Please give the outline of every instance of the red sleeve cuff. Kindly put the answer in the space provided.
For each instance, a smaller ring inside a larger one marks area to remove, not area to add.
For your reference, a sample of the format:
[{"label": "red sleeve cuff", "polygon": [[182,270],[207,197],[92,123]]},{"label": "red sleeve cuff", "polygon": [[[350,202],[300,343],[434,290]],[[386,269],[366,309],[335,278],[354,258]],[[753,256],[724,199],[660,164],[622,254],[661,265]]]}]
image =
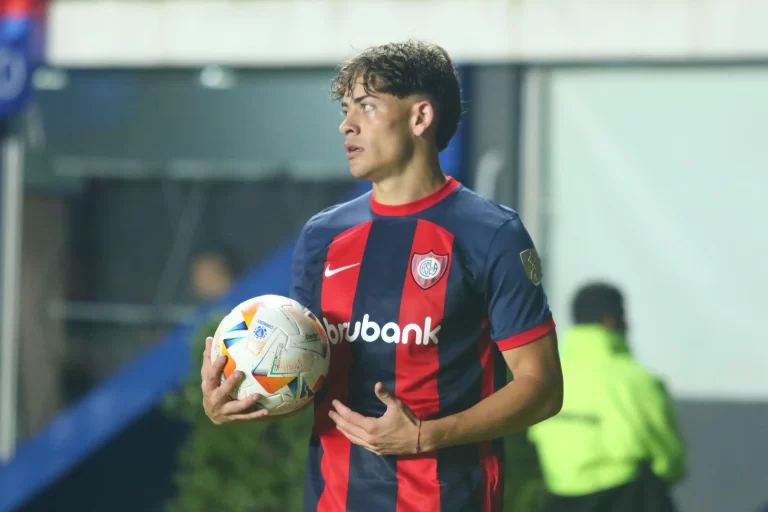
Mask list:
[{"label": "red sleeve cuff", "polygon": [[548,320],[531,329],[496,342],[499,349],[502,351],[513,349],[537,340],[551,331],[555,328],[555,324],[554,319],[550,317]]}]

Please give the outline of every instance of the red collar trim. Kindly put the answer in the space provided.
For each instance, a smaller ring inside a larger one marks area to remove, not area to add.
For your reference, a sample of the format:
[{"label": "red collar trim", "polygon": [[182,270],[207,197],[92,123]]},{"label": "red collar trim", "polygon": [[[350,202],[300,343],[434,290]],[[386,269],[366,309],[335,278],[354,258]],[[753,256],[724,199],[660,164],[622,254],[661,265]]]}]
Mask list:
[{"label": "red collar trim", "polygon": [[372,193],[370,199],[371,207],[374,213],[384,216],[401,216],[414,214],[424,210],[436,204],[447,197],[459,187],[460,183],[453,178],[449,176],[444,184],[440,186],[437,190],[424,197],[412,202],[399,205],[386,205],[376,202]]}]

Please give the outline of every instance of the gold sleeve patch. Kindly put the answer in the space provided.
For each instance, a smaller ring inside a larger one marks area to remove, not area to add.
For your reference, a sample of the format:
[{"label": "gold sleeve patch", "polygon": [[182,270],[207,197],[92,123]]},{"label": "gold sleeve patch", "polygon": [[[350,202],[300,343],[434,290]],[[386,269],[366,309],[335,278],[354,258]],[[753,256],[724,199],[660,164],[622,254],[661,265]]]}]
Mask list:
[{"label": "gold sleeve patch", "polygon": [[521,261],[526,274],[534,286],[539,286],[541,282],[542,278],[541,264],[539,256],[536,249],[532,249],[523,250],[520,254]]}]

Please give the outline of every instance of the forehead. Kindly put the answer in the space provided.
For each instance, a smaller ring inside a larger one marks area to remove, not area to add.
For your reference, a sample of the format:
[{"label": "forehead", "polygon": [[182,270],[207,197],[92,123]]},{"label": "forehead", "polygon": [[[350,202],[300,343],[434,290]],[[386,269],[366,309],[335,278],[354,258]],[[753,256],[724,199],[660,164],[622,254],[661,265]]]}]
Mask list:
[{"label": "forehead", "polygon": [[373,98],[382,102],[394,102],[399,99],[389,93],[378,92],[371,87],[366,91],[361,78],[358,78],[350,89],[346,91],[346,92],[342,99],[342,104],[346,105],[350,105],[363,99],[369,99]]},{"label": "forehead", "polygon": [[353,103],[355,99],[358,99],[368,95],[372,95],[381,96],[375,92],[370,90],[366,91],[361,81],[357,80],[350,89],[348,89],[342,99],[342,104],[349,104]]},{"label": "forehead", "polygon": [[344,99],[347,100],[365,95],[368,92],[366,92],[361,79],[357,79],[349,90],[347,90]]}]

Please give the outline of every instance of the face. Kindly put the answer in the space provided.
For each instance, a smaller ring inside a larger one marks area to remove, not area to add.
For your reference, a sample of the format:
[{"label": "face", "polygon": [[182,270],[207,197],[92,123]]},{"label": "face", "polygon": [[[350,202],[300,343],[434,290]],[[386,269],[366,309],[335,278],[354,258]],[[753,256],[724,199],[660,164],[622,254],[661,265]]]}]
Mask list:
[{"label": "face", "polygon": [[374,93],[367,93],[361,83],[357,83],[353,90],[342,99],[342,115],[344,119],[339,128],[340,132],[345,138],[345,148],[352,176],[373,181],[402,172],[419,149],[421,136],[425,134],[431,120],[432,107],[427,101],[414,97],[401,99],[388,94]]},{"label": "face", "polygon": [[194,262],[192,266],[192,285],[195,293],[201,300],[214,300],[224,295],[229,289],[231,285],[231,279],[229,274],[223,264],[215,258],[202,257]]}]

